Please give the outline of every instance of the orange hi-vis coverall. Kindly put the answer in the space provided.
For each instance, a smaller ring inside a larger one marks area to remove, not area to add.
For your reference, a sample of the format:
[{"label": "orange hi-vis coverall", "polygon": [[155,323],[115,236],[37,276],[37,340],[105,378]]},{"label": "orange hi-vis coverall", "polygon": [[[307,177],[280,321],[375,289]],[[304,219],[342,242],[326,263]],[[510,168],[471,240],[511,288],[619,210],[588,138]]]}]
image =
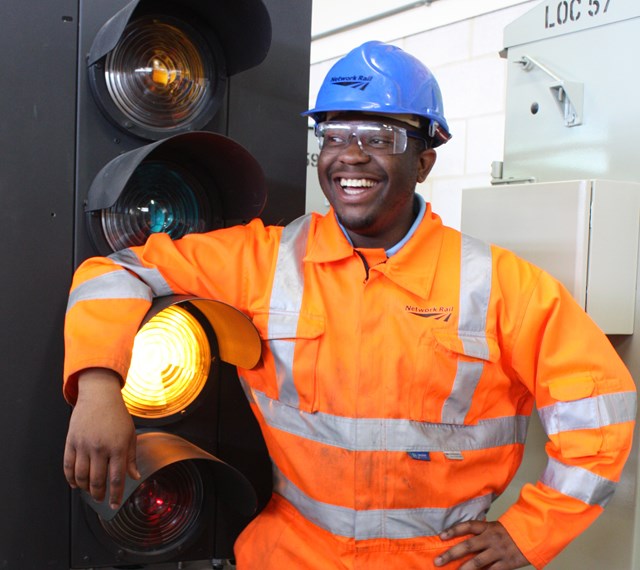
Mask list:
[{"label": "orange hi-vis coverall", "polygon": [[428,207],[424,218],[408,241],[390,258],[381,250],[352,248],[331,211],[325,216],[307,215],[283,227],[265,227],[260,221],[173,241],[157,233],[143,246],[86,261],[75,274],[67,313],[66,332],[65,394],[70,403],[76,401],[78,372],[89,367],[109,367],[126,378],[133,339],[154,295],[188,294],[221,300],[247,313],[263,338],[263,358],[253,370],[239,369],[239,376],[262,429],[273,464],[274,492],[272,500],[235,542],[239,570],[433,568],[433,559],[459,541],[441,541],[437,533],[459,521],[484,519],[493,500],[507,487],[521,461],[529,417],[535,402],[548,437],[548,464],[536,485],[525,485],[517,502],[499,519],[529,561],[540,569],[601,513],[614,491],[630,449],[636,409],[636,394],[633,380],[606,337],[555,279],[513,254],[447,228]]}]

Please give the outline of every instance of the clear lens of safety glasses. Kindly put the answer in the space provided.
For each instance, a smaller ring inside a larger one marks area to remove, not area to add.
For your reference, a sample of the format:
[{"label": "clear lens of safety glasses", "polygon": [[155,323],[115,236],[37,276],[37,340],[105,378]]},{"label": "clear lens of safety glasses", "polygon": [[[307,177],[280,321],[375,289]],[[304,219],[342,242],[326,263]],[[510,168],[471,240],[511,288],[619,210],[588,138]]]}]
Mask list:
[{"label": "clear lens of safety glasses", "polygon": [[316,124],[315,133],[319,142],[320,149],[326,152],[338,151],[347,147],[355,136],[361,150],[368,155],[390,155],[404,153],[407,147],[407,137],[412,136],[418,138],[425,139],[420,133],[409,131],[401,127],[373,122],[342,122],[329,121]]}]

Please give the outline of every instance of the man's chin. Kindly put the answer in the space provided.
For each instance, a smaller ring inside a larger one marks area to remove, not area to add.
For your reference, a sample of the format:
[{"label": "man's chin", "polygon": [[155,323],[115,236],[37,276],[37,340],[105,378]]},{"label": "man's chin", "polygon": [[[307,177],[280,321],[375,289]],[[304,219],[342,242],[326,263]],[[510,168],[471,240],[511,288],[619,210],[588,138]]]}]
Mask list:
[{"label": "man's chin", "polygon": [[368,216],[350,216],[341,214],[336,211],[336,217],[340,223],[346,230],[367,235],[367,229],[373,225],[373,220]]}]

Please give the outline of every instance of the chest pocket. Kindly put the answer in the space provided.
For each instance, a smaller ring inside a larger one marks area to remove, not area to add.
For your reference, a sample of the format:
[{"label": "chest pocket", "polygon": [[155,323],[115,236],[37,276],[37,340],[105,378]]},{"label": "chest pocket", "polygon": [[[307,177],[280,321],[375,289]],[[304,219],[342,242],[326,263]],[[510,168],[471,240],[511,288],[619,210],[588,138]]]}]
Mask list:
[{"label": "chest pocket", "polygon": [[275,386],[262,386],[268,396],[285,404],[307,412],[317,411],[317,365],[319,344],[325,329],[325,321],[323,316],[301,312],[274,311],[254,314],[254,322],[268,350],[264,355],[265,378],[275,373]]},{"label": "chest pocket", "polygon": [[[486,374],[492,363],[496,363],[500,357],[499,345],[495,339],[473,332],[443,330],[435,329],[425,336],[421,344],[417,361],[417,376],[421,378],[422,394],[411,400],[411,414],[414,419],[452,424],[474,424],[482,417],[478,410],[483,410],[488,392],[478,389],[482,377]],[[470,414],[473,405],[474,412]]]}]

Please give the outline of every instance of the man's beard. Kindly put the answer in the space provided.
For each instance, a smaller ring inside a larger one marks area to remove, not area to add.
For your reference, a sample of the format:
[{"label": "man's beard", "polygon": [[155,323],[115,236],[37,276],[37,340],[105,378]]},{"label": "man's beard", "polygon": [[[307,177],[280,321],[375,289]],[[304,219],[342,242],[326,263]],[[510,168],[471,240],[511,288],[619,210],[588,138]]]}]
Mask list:
[{"label": "man's beard", "polygon": [[[372,227],[375,221],[375,217],[372,215],[367,215],[363,217],[351,218],[346,219],[337,212],[336,213],[336,217],[341,225],[346,229],[357,233],[361,233],[361,231],[366,229]],[[365,236],[368,232],[364,232]]]}]

